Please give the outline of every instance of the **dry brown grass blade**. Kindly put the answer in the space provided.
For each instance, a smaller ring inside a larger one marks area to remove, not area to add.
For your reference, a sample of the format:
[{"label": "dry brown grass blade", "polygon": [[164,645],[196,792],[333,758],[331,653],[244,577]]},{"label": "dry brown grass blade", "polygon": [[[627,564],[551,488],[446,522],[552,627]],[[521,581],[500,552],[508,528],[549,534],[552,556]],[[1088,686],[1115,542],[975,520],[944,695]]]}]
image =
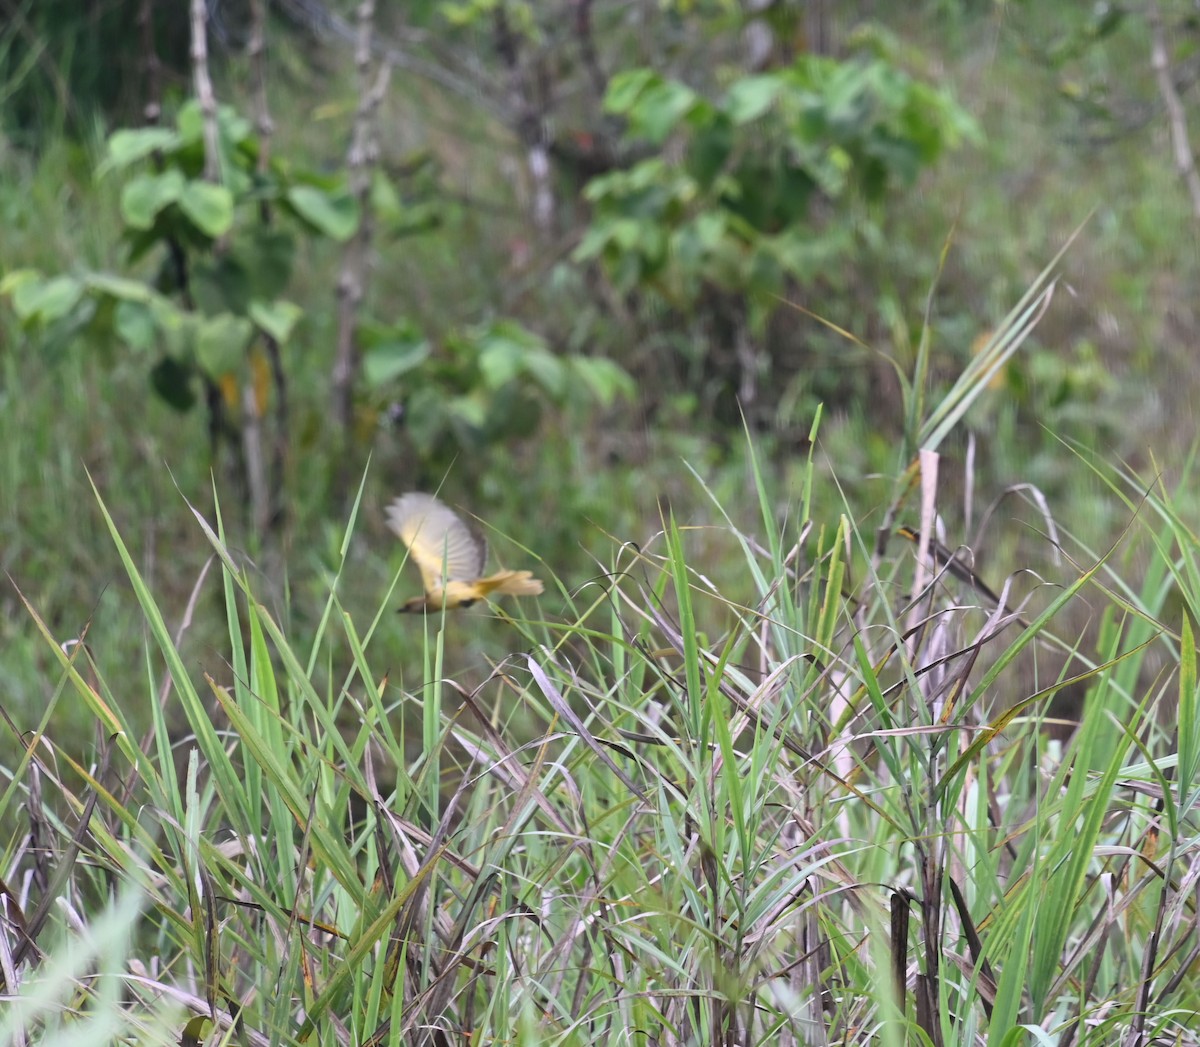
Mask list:
[{"label": "dry brown grass blade", "polygon": [[978,970],[981,986],[985,984],[990,986],[990,992],[980,991],[980,999],[989,1021],[992,1015],[992,1001],[996,980],[990,964],[983,952],[983,946],[961,889],[953,877],[948,877],[949,885],[955,905],[968,945],[974,966]]},{"label": "dry brown grass blade", "polygon": [[[99,798],[99,791],[92,788],[85,803],[77,825],[66,847],[58,859],[51,879],[38,905],[29,915],[27,921],[27,933],[13,952],[13,965],[20,965],[39,936],[55,903],[72,878],[75,866],[89,832],[90,823]],[[97,781],[106,775],[112,748],[106,745],[102,748],[100,765],[97,771]]]},{"label": "dry brown grass blade", "polygon": [[894,993],[897,1006],[903,1014],[905,1007],[907,988],[908,942],[912,894],[906,889],[900,888],[892,891],[890,897],[890,920],[891,966]]}]

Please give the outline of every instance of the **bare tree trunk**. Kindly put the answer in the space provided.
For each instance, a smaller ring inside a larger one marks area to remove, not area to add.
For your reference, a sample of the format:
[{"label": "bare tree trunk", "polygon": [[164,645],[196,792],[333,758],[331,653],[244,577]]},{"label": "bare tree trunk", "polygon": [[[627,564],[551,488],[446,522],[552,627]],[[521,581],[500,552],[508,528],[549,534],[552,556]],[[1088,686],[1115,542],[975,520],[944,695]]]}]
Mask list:
[{"label": "bare tree trunk", "polygon": [[[274,397],[274,428],[271,459],[271,476],[268,485],[269,494],[264,524],[268,527],[281,526],[284,515],[284,495],[290,438],[288,387],[279,343],[270,333],[262,332],[262,338],[271,372]],[[257,167],[259,174],[265,177],[269,170],[274,123],[271,116],[267,91],[266,50],[266,32],[267,10],[266,0],[251,0],[251,30],[247,50],[253,72],[254,92],[254,106],[259,148]],[[264,199],[260,205],[260,220],[265,227],[274,223],[270,201]]]},{"label": "bare tree trunk", "polygon": [[553,230],[556,208],[551,176],[552,172],[549,151],[549,137],[546,132],[545,121],[548,108],[542,90],[540,99],[534,97],[537,86],[536,78],[523,60],[521,44],[509,21],[505,7],[502,2],[496,8],[494,18],[496,48],[508,72],[512,111],[516,114],[516,131],[526,152],[526,168],[532,187],[531,216],[538,231],[546,235]]},{"label": "bare tree trunk", "polygon": [[[358,31],[356,51],[359,99],[347,160],[351,190],[359,207],[359,226],[346,247],[337,287],[338,309],[338,332],[332,376],[333,417],[347,451],[352,443],[353,393],[361,358],[356,343],[358,309],[364,296],[368,257],[373,230],[370,211],[370,185],[372,172],[379,159],[378,139],[375,130],[375,118],[390,81],[391,61],[386,57],[372,77],[372,38],[375,6],[373,0],[363,0],[358,9]],[[348,459],[343,454],[336,480],[339,490],[344,488]]]}]

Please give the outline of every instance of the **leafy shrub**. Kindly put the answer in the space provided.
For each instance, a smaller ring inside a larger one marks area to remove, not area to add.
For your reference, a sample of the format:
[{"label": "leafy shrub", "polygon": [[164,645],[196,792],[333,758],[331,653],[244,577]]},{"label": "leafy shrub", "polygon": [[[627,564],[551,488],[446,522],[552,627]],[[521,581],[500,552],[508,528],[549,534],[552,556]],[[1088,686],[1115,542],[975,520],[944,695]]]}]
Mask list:
[{"label": "leafy shrub", "polygon": [[692,335],[745,327],[753,346],[736,361],[735,372],[758,368],[765,383],[773,378],[786,349],[768,331],[768,322],[789,288],[839,282],[834,273],[853,271],[853,253],[864,243],[883,239],[869,206],[865,215],[853,208],[854,202],[878,203],[895,187],[907,187],[947,150],[979,137],[975,125],[945,92],[915,80],[885,58],[834,59],[804,54],[787,67],[758,74],[736,76],[716,98],[707,98],[686,84],[646,67],[614,76],[605,99],[608,111],[625,119],[628,137],[653,151],[630,167],[594,178],[585,191],[595,213],[573,257],[580,262],[598,261],[619,292],[644,294],[665,302]]}]

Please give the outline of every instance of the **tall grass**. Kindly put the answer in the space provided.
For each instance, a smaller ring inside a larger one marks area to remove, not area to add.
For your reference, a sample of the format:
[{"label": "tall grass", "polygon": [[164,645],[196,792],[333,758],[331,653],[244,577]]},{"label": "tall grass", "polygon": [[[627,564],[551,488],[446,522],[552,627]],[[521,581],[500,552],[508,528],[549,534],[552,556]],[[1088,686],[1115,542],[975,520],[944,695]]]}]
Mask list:
[{"label": "tall grass", "polygon": [[[49,709],[39,723],[6,722],[24,756],[4,772],[0,971],[11,1005],[0,1010],[0,1040],[13,1043],[618,1043],[1195,1043],[1200,996],[1195,900],[1200,733],[1193,624],[1200,601],[1200,543],[1159,486],[1095,466],[1131,522],[1118,547],[1096,553],[1062,536],[1063,577],[1045,581],[1018,570],[993,589],[922,530],[890,543],[846,506],[816,504],[813,460],[781,518],[750,449],[748,472],[762,515],[755,529],[738,528],[715,496],[703,531],[668,517],[645,544],[619,543],[587,583],[560,587],[564,614],[541,617],[535,604],[495,608],[510,653],[451,672],[447,652],[482,620],[472,614],[396,624],[389,592],[366,621],[345,613],[336,574],[313,636],[302,644],[267,607],[216,518],[193,515],[219,566],[202,584],[222,589],[229,636],[220,662],[194,673],[159,601],[97,490],[96,501],[145,626],[143,694],[115,692],[86,644],[68,645],[26,605],[58,667]],[[383,633],[404,627],[420,650],[421,678],[394,680],[379,655]],[[89,751],[58,742],[53,710],[69,702],[84,705],[98,726]],[[935,496],[898,471],[887,520],[925,513]],[[1057,692],[1083,693],[1081,722],[1064,743],[1050,736]],[[743,563],[736,592],[713,584],[704,558],[716,547]],[[1097,621],[1087,635],[1060,635],[1063,611],[1086,600]],[[139,738],[131,712],[148,704],[154,728]]]}]

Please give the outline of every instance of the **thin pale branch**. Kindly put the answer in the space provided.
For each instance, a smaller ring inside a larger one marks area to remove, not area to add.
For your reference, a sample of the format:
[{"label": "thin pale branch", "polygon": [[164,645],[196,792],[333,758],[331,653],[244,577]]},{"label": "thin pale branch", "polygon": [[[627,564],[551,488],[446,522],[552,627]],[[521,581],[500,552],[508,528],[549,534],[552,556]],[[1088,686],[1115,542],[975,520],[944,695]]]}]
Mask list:
[{"label": "thin pale branch", "polygon": [[373,228],[370,218],[369,195],[372,172],[379,159],[378,140],[375,131],[375,119],[390,82],[391,64],[387,59],[372,73],[372,40],[375,6],[372,0],[363,0],[358,9],[358,41],[356,51],[359,98],[347,161],[351,191],[359,207],[360,219],[355,235],[347,245],[337,286],[338,306],[338,331],[332,379],[334,421],[344,436],[348,438],[352,414],[352,394],[359,363],[356,341],[357,312],[365,292],[366,268]]},{"label": "thin pale branch", "polygon": [[1151,35],[1151,60],[1162,99],[1167,113],[1176,167],[1185,184],[1190,197],[1194,216],[1200,219],[1200,176],[1188,135],[1186,113],[1172,77],[1161,9],[1157,0],[1150,0],[1147,7],[1147,20]]},{"label": "thin pale branch", "polygon": [[217,120],[217,104],[208,66],[207,31],[207,10],[205,0],[191,0],[191,52],[195,93],[201,110],[205,148],[204,179],[216,183],[220,181],[218,125]]}]

